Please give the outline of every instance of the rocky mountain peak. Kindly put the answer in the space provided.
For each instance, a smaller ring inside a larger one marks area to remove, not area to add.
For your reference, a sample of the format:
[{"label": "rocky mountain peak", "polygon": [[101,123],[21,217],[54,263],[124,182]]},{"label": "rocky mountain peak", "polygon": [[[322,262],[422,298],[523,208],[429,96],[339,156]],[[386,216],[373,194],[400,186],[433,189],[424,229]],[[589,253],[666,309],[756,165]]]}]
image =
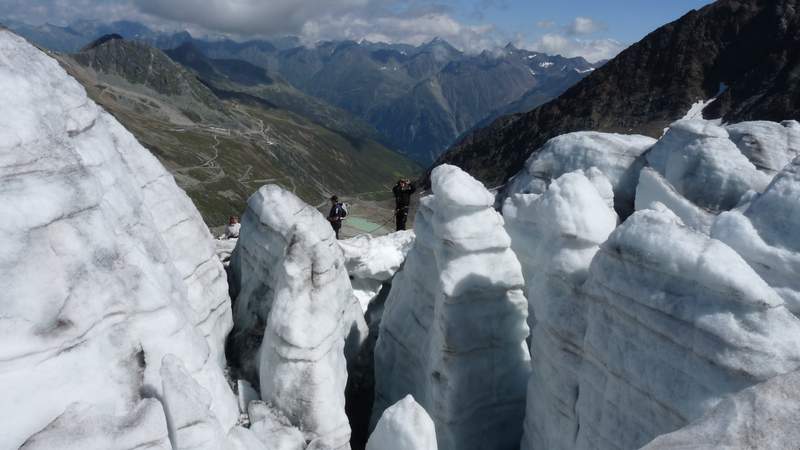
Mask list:
[{"label": "rocky mountain peak", "polygon": [[800,65],[800,17],[796,0],[758,1],[720,0],[699,10],[689,12],[685,16],[654,31],[565,92],[562,96],[525,114],[500,118],[488,128],[474,132],[448,151],[438,162],[458,165],[492,185],[501,184],[520,169],[526,159],[552,137],[569,132],[585,130],[638,133],[658,137],[667,125],[683,116],[692,105],[700,100],[717,99],[704,111],[707,118],[721,117],[727,122],[762,119],[778,121],[795,117],[800,104],[800,85],[797,70]]},{"label": "rocky mountain peak", "polygon": [[98,47],[108,42],[116,40],[124,40],[123,36],[113,33],[102,36],[84,47],[81,51],[89,51]]}]

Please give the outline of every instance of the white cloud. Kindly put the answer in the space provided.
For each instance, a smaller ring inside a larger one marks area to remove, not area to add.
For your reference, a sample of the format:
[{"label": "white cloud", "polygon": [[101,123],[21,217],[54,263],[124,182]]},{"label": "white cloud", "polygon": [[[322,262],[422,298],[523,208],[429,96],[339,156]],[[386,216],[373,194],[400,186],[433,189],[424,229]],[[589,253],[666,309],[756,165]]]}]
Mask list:
[{"label": "white cloud", "polygon": [[613,39],[594,39],[592,40],[575,38],[554,33],[549,33],[544,35],[529,45],[529,47],[537,51],[552,54],[559,54],[566,57],[574,57],[581,56],[591,62],[595,62],[606,59],[612,58],[625,48],[625,45],[618,41]]},{"label": "white cloud", "polygon": [[594,33],[605,29],[605,26],[601,23],[587,17],[577,16],[567,28],[567,33],[571,35],[585,35]]},{"label": "white cloud", "polygon": [[300,34],[308,42],[314,42],[323,39],[350,39],[357,40],[364,39],[375,42],[400,42],[418,45],[438,37],[446,40],[456,47],[466,51],[478,51],[498,45],[491,25],[465,25],[446,14],[438,13],[431,13],[412,18],[393,16],[378,17],[367,19],[351,14],[335,17],[330,16],[325,18],[306,22]]},{"label": "white cloud", "polygon": [[[138,21],[161,30],[186,29],[197,35],[224,35],[235,38],[247,38],[298,35],[308,44],[323,40],[345,39],[408,43],[417,45],[437,37],[443,38],[461,50],[473,52],[500,47],[512,40],[519,46],[566,56],[582,56],[592,61],[613,57],[624,45],[612,39],[587,39],[588,34],[604,29],[602,24],[587,17],[577,17],[571,24],[561,27],[551,21],[538,21],[535,26],[548,33],[532,42],[523,36],[517,36],[479,20],[475,24],[465,23],[456,13],[465,3],[449,0],[147,0],[0,0],[0,15],[33,23],[48,21],[59,24],[66,24],[80,18],[107,21],[125,19]],[[508,8],[508,0],[472,0],[471,5],[480,11]]]},{"label": "white cloud", "polygon": [[468,25],[456,19],[441,5],[410,0],[174,0],[167,2],[160,0],[134,0],[141,10],[154,16],[197,25],[211,31],[249,37],[259,36],[298,35],[308,43],[324,40],[343,39],[395,42],[419,44],[440,36],[462,50],[473,51],[498,45],[497,38],[491,25]]}]

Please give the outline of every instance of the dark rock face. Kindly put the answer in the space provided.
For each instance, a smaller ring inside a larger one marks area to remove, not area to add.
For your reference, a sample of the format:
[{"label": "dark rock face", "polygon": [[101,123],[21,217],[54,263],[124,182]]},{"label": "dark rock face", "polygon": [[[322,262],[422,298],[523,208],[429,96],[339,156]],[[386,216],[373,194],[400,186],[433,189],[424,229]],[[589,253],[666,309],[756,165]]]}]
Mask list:
[{"label": "dark rock face", "polygon": [[219,103],[209,89],[204,86],[192,75],[174,62],[163,52],[139,41],[130,41],[117,34],[111,34],[102,37],[87,46],[80,52],[71,56],[81,65],[101,73],[118,76],[133,84],[146,86],[163,95],[170,96],[189,96],[210,107],[218,107]]},{"label": "dark rock face", "polygon": [[520,170],[527,158],[550,138],[565,133],[584,130],[637,133],[658,137],[669,123],[682,117],[695,101],[712,98],[724,90],[717,100],[704,111],[706,118],[722,117],[726,121],[757,120],[779,120],[796,118],[800,109],[800,93],[797,81],[800,76],[800,20],[798,0],[721,0],[660,28],[629,48],[568,90],[559,98],[528,113],[502,117],[486,128],[469,135],[440,158],[438,162],[458,165],[488,184],[499,185]]}]

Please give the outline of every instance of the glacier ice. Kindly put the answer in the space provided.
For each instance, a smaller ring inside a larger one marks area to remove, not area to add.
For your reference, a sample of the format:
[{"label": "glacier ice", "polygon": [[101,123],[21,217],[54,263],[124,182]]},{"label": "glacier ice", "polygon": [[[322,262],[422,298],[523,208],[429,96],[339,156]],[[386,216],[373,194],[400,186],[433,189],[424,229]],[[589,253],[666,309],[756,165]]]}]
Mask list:
[{"label": "glacier ice", "polygon": [[238,288],[234,304],[235,328],[232,336],[245,377],[259,386],[260,395],[304,433],[307,440],[315,440],[331,448],[348,448],[350,429],[344,408],[347,377],[345,355],[355,355],[367,332],[362,310],[353,294],[342,251],[337,243],[332,228],[321,214],[291,193],[277,186],[269,185],[263,187],[249,199],[231,266]]},{"label": "glacier ice", "polygon": [[[190,200],[159,163],[116,120],[88,99],[82,87],[65,73],[57,62],[9,31],[0,32],[0,217],[21,219],[0,222],[0,288],[3,310],[0,320],[0,395],[4,406],[0,408],[0,448],[16,448],[40,430],[56,430],[67,426],[58,418],[78,414],[71,405],[79,401],[111,417],[134,418],[136,410],[156,415],[152,406],[141,409],[143,399],[162,395],[161,360],[168,352],[180,356],[189,374],[210,393],[210,405],[222,428],[228,430],[238,418],[236,402],[222,372],[224,338],[232,322],[223,268],[215,256],[212,238]],[[120,438],[137,443],[139,428],[120,430]],[[114,420],[98,419],[97,426],[116,427]]]},{"label": "glacier ice", "polygon": [[576,132],[558,136],[550,140],[529,158],[523,170],[510,180],[505,190],[508,195],[516,193],[529,193],[540,194],[544,192],[551,181],[566,173],[578,170],[586,170],[595,167],[607,177],[613,187],[618,212],[626,217],[632,211],[639,170],[644,165],[640,156],[655,144],[656,140],[647,136],[594,132]]},{"label": "glacier ice", "polygon": [[193,380],[180,359],[174,355],[168,354],[163,357],[160,371],[163,387],[162,395],[170,438],[173,448],[177,450],[190,449],[204,449],[211,450],[223,448],[226,441],[226,434],[218,420],[210,409],[211,399],[210,393]]},{"label": "glacier ice", "polygon": [[583,335],[586,327],[585,305],[577,292],[588,276],[590,262],[617,224],[617,216],[611,206],[605,202],[593,183],[580,170],[563,175],[551,183],[545,194],[516,194],[507,199],[503,211],[507,229],[512,239],[512,248],[519,257],[525,278],[526,294],[529,301],[529,321],[532,325],[531,346],[532,372],[528,386],[526,415],[522,448],[570,449],[578,429],[578,420],[575,411],[582,358]]},{"label": "glacier ice", "polygon": [[20,449],[25,450],[94,450],[125,449],[168,450],[172,449],[161,403],[154,399],[143,399],[123,416],[115,416],[112,412],[100,413],[93,405],[77,403],[71,405],[55,420],[42,430],[27,439]]},{"label": "glacier ice", "polygon": [[730,139],[730,135],[726,129],[711,122],[702,120],[682,120],[672,123],[664,136],[645,154],[648,164],[659,173],[673,186],[675,190],[697,206],[715,212],[733,209],[750,189],[762,193],[769,182],[769,176],[757,169]]},{"label": "glacier ice", "polygon": [[755,197],[749,205],[742,210],[723,212],[716,220],[711,231],[713,237],[726,243],[739,253],[752,266],[754,270],[782,296],[788,308],[800,316],[800,234],[800,157],[798,157],[773,179],[772,183],[762,195]]},{"label": "glacier ice", "polygon": [[365,313],[370,303],[378,294],[384,283],[390,280],[401,267],[414,240],[414,234],[412,230],[405,230],[377,237],[362,235],[345,240],[338,241],[344,253],[346,266],[353,286],[353,291]]},{"label": "glacier ice", "polygon": [[[330,225],[318,211],[291,193],[275,185],[261,187],[248,201],[247,210],[243,216],[240,236],[231,258],[231,290],[235,296],[233,303],[235,326],[229,338],[229,348],[235,349],[233,363],[239,366],[242,376],[255,386],[259,386],[259,351],[277,293],[277,283],[287,282],[285,276],[297,276],[314,283],[314,289],[306,293],[313,296],[305,308],[316,308],[318,304],[327,307],[318,311],[314,322],[293,325],[309,327],[309,332],[319,326],[327,330],[335,322],[348,338],[347,355],[355,353],[368,332],[362,310],[352,291],[342,252],[337,243]],[[293,245],[297,252],[306,251],[313,273],[286,273],[284,264],[288,251]],[[302,287],[301,278],[288,281]],[[318,336],[326,332],[317,330],[310,334]],[[302,334],[301,328],[292,332]],[[282,327],[291,324],[275,323]]]},{"label": "glacier ice", "polygon": [[579,425],[574,448],[637,448],[663,433],[676,430],[701,417],[725,396],[777,375],[792,371],[800,366],[800,321],[785,308],[783,300],[728,246],[689,228],[663,206],[637,212],[613,232],[592,261],[587,281],[582,287],[586,321],[576,408]]},{"label": "glacier ice", "polygon": [[716,217],[712,212],[699,207],[680,194],[660,173],[646,166],[641,172],[636,192],[635,210],[650,209],[656,209],[657,204],[666,207],[680,218],[684,224],[702,233],[709,234],[713,223]]},{"label": "glacier ice", "polygon": [[255,436],[270,450],[302,450],[306,448],[306,441],[302,432],[291,424],[289,420],[263,401],[254,401],[249,404],[248,412],[251,423],[250,429]]},{"label": "glacier ice", "polygon": [[408,395],[384,411],[367,443],[366,450],[437,450],[436,432],[434,423],[423,408],[415,401],[411,395]]},{"label": "glacier ice", "polygon": [[503,219],[492,207],[495,198],[482,184],[454,166],[441,165],[431,173],[433,195],[421,199],[415,223],[416,238],[403,268],[395,277],[384,311],[375,352],[375,402],[373,413],[373,424],[389,406],[411,394],[430,415],[436,427],[438,446],[444,449],[510,449],[519,447],[524,413],[526,384],[530,371],[529,353],[525,343],[528,332],[526,321],[527,303],[522,291],[524,285],[519,262],[509,247],[510,239],[503,227]]},{"label": "glacier ice", "polygon": [[742,391],[726,398],[700,419],[679,430],[659,437],[644,447],[643,450],[694,449],[708,449],[731,450],[747,449],[778,450],[796,448],[800,439],[800,429],[797,425],[797,419],[800,415],[800,404],[797,400],[797,396],[800,391],[800,372],[796,371],[788,374],[778,376]]},{"label": "glacier ice", "polygon": [[760,170],[771,176],[775,175],[800,154],[800,124],[796,121],[792,120],[780,123],[765,121],[742,122],[725,126],[731,140],[748,159]]}]

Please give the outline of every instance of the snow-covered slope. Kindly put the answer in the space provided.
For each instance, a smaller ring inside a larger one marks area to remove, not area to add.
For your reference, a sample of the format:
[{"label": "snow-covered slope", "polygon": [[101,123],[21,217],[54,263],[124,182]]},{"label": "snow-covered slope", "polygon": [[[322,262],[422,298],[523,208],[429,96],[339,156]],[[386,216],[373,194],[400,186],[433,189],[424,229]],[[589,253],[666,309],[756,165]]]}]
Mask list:
[{"label": "snow-covered slope", "polygon": [[444,165],[434,169],[432,176],[433,195],[422,199],[415,223],[416,240],[403,269],[396,275],[386,306],[375,351],[376,394],[373,421],[377,420],[386,408],[410,394],[423,406],[435,423],[439,448],[453,450],[518,448],[524,412],[526,382],[529,372],[529,357],[525,342],[529,330],[526,324],[527,308],[520,265],[510,248],[510,238],[504,230],[502,217],[492,209],[494,197],[483,185],[456,167]]},{"label": "snow-covered slope", "polygon": [[503,210],[507,229],[512,239],[512,248],[519,257],[525,278],[526,292],[529,302],[529,321],[532,325],[531,348],[532,370],[527,393],[528,397],[523,444],[524,449],[569,449],[574,443],[573,438],[579,430],[575,407],[579,382],[578,376],[583,358],[582,344],[587,321],[584,301],[580,298],[578,290],[588,276],[589,264],[599,248],[616,226],[617,216],[592,183],[580,170],[563,175],[554,181],[543,195],[515,194],[507,200]]},{"label": "snow-covered slope", "polygon": [[[0,448],[15,448],[41,430],[28,444],[50,441],[86,448],[106,448],[104,433],[115,432],[119,443],[162,445],[169,399],[163,395],[162,357],[173,353],[185,368],[183,383],[197,383],[208,393],[208,404],[222,430],[229,430],[238,416],[233,396],[223,376],[223,341],[232,323],[224,272],[214,253],[211,237],[193,204],[162,166],[116,120],[88,99],[79,84],[68,76],[53,59],[7,31],[0,31],[0,218],[0,305],[0,400]],[[61,435],[77,428],[97,440]]]}]

